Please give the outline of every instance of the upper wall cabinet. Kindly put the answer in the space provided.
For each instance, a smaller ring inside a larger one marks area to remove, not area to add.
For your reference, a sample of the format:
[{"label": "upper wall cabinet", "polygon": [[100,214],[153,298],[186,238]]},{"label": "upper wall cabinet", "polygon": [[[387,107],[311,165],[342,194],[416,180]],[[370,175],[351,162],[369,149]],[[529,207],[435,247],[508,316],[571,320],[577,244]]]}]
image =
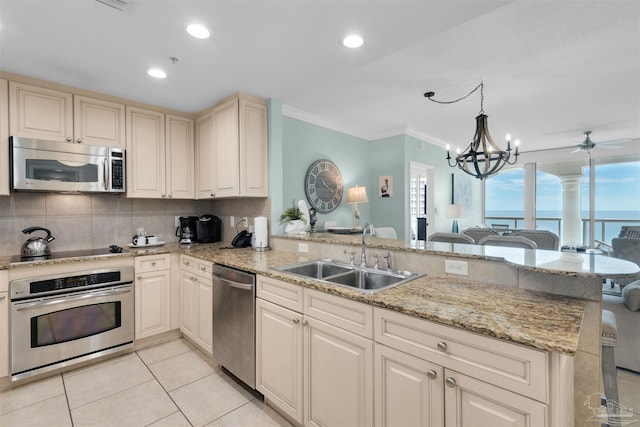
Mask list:
[{"label": "upper wall cabinet", "polygon": [[221,102],[199,118],[196,123],[196,198],[240,197],[268,197],[268,153],[267,110],[266,101],[244,94],[238,94]]},{"label": "upper wall cabinet", "polygon": [[119,148],[124,148],[125,132],[125,105],[104,100],[86,97],[51,89],[15,82],[9,82],[9,100],[10,134],[14,136],[81,143]]},{"label": "upper wall cabinet", "polygon": [[194,124],[193,120],[166,114],[165,150],[166,154],[166,196],[170,198],[189,199],[194,199]]},{"label": "upper wall cabinet", "polygon": [[8,81],[6,80],[0,79],[0,195],[9,195],[10,193],[9,183],[10,171],[9,155],[8,140],[9,136],[8,113]]},{"label": "upper wall cabinet", "polygon": [[126,111],[127,133],[126,141],[127,159],[126,163],[127,183],[127,197],[154,198],[160,198],[166,196],[165,173],[165,129],[164,114],[159,112],[127,106]]},{"label": "upper wall cabinet", "polygon": [[136,198],[161,198],[194,199],[194,178],[193,173],[194,151],[194,127],[193,120],[161,113],[156,111],[127,106],[126,110],[127,134],[127,197]]}]

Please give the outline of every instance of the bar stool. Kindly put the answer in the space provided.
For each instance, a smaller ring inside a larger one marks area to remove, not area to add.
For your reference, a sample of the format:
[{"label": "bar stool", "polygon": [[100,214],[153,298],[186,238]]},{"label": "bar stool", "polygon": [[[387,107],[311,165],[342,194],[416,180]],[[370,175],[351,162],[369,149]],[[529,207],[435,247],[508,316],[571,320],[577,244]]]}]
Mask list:
[{"label": "bar stool", "polygon": [[617,415],[619,403],[617,381],[617,375],[614,349],[617,342],[617,325],[614,313],[608,310],[602,310],[602,336],[601,340],[602,344],[602,369],[604,389],[607,405],[607,410],[609,418]]}]

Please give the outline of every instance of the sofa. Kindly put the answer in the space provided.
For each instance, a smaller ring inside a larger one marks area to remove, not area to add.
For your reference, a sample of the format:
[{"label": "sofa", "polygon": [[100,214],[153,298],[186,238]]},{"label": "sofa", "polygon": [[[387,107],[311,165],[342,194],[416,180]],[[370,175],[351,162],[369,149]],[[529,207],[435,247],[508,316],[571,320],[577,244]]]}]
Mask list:
[{"label": "sofa", "polygon": [[614,350],[616,365],[619,367],[631,370],[636,372],[640,372],[640,279],[627,285],[623,288],[620,296],[603,294],[603,309],[613,312],[616,318],[617,328],[617,343]]}]

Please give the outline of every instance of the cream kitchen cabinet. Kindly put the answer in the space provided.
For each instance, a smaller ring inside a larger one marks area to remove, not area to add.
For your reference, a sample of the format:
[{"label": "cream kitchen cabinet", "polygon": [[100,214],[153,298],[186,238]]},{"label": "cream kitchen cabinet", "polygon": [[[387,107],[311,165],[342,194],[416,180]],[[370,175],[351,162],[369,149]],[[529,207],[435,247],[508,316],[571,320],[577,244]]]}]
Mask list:
[{"label": "cream kitchen cabinet", "polygon": [[165,115],[166,129],[165,135],[166,139],[166,197],[177,199],[194,199],[195,186],[194,181],[194,124],[193,120],[172,115]]},{"label": "cream kitchen cabinet", "polygon": [[[549,353],[464,331],[381,308],[374,308],[376,352],[376,425],[386,426],[401,425],[403,420],[416,420],[420,426],[438,425],[444,410],[445,426],[484,426],[488,425],[533,426],[553,425],[549,408],[551,391],[559,388],[551,385]],[[563,407],[570,412],[573,402],[572,396],[558,396],[553,399],[555,419],[563,419]],[[394,394],[403,387],[412,391],[405,394],[411,397],[398,402],[394,401]],[[429,408],[433,412],[425,413],[425,408]]]},{"label": "cream kitchen cabinet", "polygon": [[171,275],[170,254],[155,255],[135,257],[135,339],[146,338],[160,333],[169,331],[171,327]]},{"label": "cream kitchen cabinet", "polygon": [[9,122],[8,101],[8,81],[0,78],[0,172],[0,195],[10,195],[10,175],[9,146],[8,142],[9,136]]},{"label": "cream kitchen cabinet", "polygon": [[268,154],[267,109],[265,100],[243,94],[237,94],[221,102],[199,118],[196,122],[196,198],[247,197],[268,197]]},{"label": "cream kitchen cabinet", "polygon": [[182,332],[208,354],[212,355],[213,322],[212,267],[212,263],[184,255],[181,255],[181,262],[180,309],[181,315],[180,328]]},{"label": "cream kitchen cabinet", "polygon": [[0,378],[7,377],[10,371],[9,362],[9,307],[8,284],[8,271],[0,271]]},{"label": "cream kitchen cabinet", "polygon": [[127,132],[127,197],[138,198],[168,198],[193,199],[194,184],[193,173],[193,120],[164,114],[156,111],[127,106],[126,110]]},{"label": "cream kitchen cabinet", "polygon": [[125,105],[100,99],[77,95],[53,89],[16,82],[9,82],[9,89],[10,133],[14,136],[80,143],[119,148],[125,148]]},{"label": "cream kitchen cabinet", "polygon": [[375,427],[415,426],[420,427],[440,427],[445,425],[444,398],[444,369],[440,366],[380,344],[375,344]]},{"label": "cream kitchen cabinet", "polygon": [[297,422],[309,426],[332,425],[371,426],[373,422],[373,343],[371,339],[372,310],[370,306],[328,294],[303,288],[284,282],[259,276],[257,282],[256,347],[257,365],[256,370],[257,388],[273,404]]}]

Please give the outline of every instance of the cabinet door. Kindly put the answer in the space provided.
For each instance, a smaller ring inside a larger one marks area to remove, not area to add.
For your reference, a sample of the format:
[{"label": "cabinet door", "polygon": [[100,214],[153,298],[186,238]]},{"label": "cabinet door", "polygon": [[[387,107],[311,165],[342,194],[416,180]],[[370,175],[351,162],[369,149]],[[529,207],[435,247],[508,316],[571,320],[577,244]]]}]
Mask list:
[{"label": "cabinet door", "polygon": [[194,305],[197,305],[198,317],[198,331],[196,341],[210,356],[212,354],[213,328],[213,297],[212,280],[200,277],[196,277],[197,293],[197,300]]},{"label": "cabinet door", "polygon": [[126,143],[127,149],[127,197],[142,198],[160,198],[166,195],[165,184],[165,134],[164,115],[158,112],[126,106],[127,122],[127,139]]},{"label": "cabinet door", "polygon": [[135,339],[141,339],[170,330],[170,270],[160,270],[160,271],[141,273],[136,276],[135,289]]},{"label": "cabinet door", "polygon": [[125,148],[125,105],[98,99],[75,95],[74,98],[74,134],[75,142],[91,145],[104,146],[116,148]]},{"label": "cabinet door", "polygon": [[203,199],[214,197],[214,172],[213,135],[213,112],[209,113],[201,117],[196,120],[196,155],[195,164],[196,198]]},{"label": "cabinet door", "polygon": [[238,99],[236,98],[216,107],[212,110],[213,116],[213,137],[212,156],[211,163],[214,168],[213,175],[214,179],[213,184],[215,197],[223,197],[236,196],[240,195],[239,182],[239,156]]},{"label": "cabinet door", "polygon": [[10,195],[10,175],[11,171],[9,157],[9,127],[8,120],[9,116],[8,107],[8,81],[0,78],[0,195]]},{"label": "cabinet door", "polygon": [[240,187],[241,195],[252,197],[268,197],[268,143],[267,120],[267,108],[265,104],[240,99],[239,105],[240,169]]},{"label": "cabinet door", "polygon": [[301,323],[302,315],[258,298],[256,304],[256,388],[268,399],[298,423],[303,424],[303,409],[302,405],[303,393],[303,353],[303,332]]},{"label": "cabinet door", "polygon": [[183,333],[193,340],[196,340],[198,329],[198,307],[196,304],[194,308],[194,302],[197,301],[197,285],[195,275],[187,271],[182,271],[180,291],[180,328]]},{"label": "cabinet door", "polygon": [[544,426],[548,425],[547,420],[546,406],[536,401],[449,370],[445,370],[445,418],[447,427],[483,427],[487,426],[498,427],[519,427]]},{"label": "cabinet door", "polygon": [[73,141],[73,112],[72,95],[68,93],[10,81],[9,86],[10,131],[11,135],[32,138],[46,139],[56,141]]},{"label": "cabinet door", "polygon": [[304,339],[304,389],[305,426],[335,426],[370,427],[373,423],[373,341],[335,327],[315,319],[305,316]]},{"label": "cabinet door", "polygon": [[166,115],[166,141],[167,197],[179,199],[194,199],[194,147],[193,120],[169,115]]},{"label": "cabinet door", "polygon": [[0,378],[5,377],[9,375],[9,325],[8,304],[9,306],[8,292],[0,292],[0,365]]},{"label": "cabinet door", "polygon": [[375,344],[375,426],[380,427],[393,427],[397,426],[416,427],[439,427],[444,425],[443,368],[437,365],[414,357],[382,345]]}]

